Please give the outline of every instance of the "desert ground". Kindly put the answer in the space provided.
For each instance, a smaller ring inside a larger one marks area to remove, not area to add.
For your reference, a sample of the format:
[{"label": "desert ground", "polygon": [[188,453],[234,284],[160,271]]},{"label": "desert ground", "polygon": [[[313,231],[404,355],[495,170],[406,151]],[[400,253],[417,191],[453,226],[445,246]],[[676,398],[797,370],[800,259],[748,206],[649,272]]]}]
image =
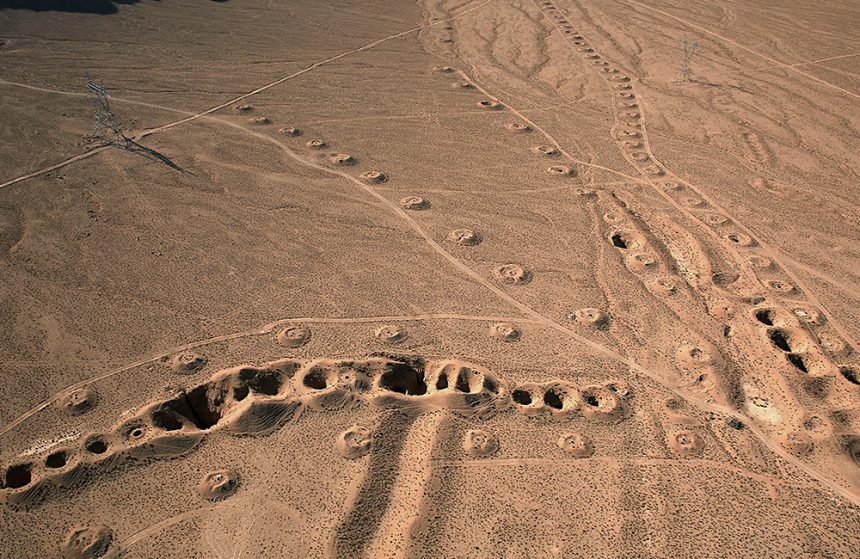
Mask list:
[{"label": "desert ground", "polygon": [[860,4],[847,0],[345,0],[0,0],[0,556],[7,558],[848,558],[860,549],[860,34]]}]

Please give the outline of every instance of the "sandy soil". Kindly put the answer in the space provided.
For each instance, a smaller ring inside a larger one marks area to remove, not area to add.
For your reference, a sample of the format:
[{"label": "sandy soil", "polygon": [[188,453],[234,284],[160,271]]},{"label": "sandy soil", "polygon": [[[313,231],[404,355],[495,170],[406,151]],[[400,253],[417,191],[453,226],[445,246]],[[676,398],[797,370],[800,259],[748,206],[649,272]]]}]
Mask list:
[{"label": "sandy soil", "polygon": [[[860,541],[860,201],[858,197],[860,8],[856,2],[585,0],[154,1],[84,2],[0,1],[0,554],[14,558],[408,557],[412,558],[855,557]],[[94,136],[87,76],[108,89],[113,112],[130,142],[108,145]],[[684,40],[697,45],[683,74]]]}]

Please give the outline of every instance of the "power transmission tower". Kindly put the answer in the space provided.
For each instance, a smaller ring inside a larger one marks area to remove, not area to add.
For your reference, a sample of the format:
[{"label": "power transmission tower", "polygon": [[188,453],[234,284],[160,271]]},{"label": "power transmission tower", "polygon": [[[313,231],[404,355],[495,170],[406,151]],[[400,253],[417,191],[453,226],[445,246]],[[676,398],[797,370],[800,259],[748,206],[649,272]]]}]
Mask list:
[{"label": "power transmission tower", "polygon": [[168,158],[155,150],[142,145],[132,138],[126,135],[113,112],[110,105],[108,90],[102,85],[95,82],[92,78],[87,76],[87,91],[93,107],[94,126],[93,131],[93,138],[100,141],[105,145],[113,146],[157,160],[177,170],[182,169]]},{"label": "power transmission tower", "polygon": [[95,83],[88,75],[87,80],[87,89],[94,112],[94,125],[93,134],[95,137],[107,142],[114,141],[117,137],[123,140],[128,140],[111,109],[109,99],[109,94],[106,88],[102,85]]},{"label": "power transmission tower", "polygon": [[691,65],[693,57],[699,49],[700,45],[698,41],[693,41],[687,38],[682,40],[683,56],[682,67],[677,77],[677,81],[690,81],[692,72]]}]

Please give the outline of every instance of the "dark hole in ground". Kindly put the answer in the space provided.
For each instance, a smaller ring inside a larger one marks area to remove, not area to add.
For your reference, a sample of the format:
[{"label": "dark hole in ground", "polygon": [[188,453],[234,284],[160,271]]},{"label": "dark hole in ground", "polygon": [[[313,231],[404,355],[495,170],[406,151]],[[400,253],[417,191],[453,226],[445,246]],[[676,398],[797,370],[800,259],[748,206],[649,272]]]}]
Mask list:
[{"label": "dark hole in ground", "polygon": [[860,380],[855,370],[851,368],[847,367],[841,367],[840,370],[841,375],[849,382],[856,385],[860,385]]},{"label": "dark hole in ground", "polygon": [[774,345],[783,351],[791,353],[792,349],[789,343],[788,338],[785,333],[781,330],[776,329],[769,331],[769,336]]},{"label": "dark hole in ground", "polygon": [[101,454],[105,453],[108,449],[108,444],[103,440],[99,438],[94,439],[86,443],[85,447],[87,451],[93,454]]},{"label": "dark hole in ground", "polygon": [[493,380],[485,377],[483,383],[483,387],[488,391],[494,393],[498,393],[498,387],[497,382]]},{"label": "dark hole in ground", "polygon": [[29,484],[32,478],[31,471],[31,464],[18,464],[10,467],[6,473],[4,483],[5,487],[10,488],[20,488]]},{"label": "dark hole in ground", "polygon": [[49,455],[46,459],[45,464],[46,467],[55,469],[57,468],[61,468],[66,465],[67,461],[67,455],[66,451],[61,450],[53,453]]},{"label": "dark hole in ground", "polygon": [[544,393],[544,403],[548,406],[554,409],[559,409],[559,410],[563,408],[563,400],[560,394],[554,389],[551,389]]},{"label": "dark hole in ground", "polygon": [[599,401],[597,397],[595,395],[591,394],[586,394],[584,397],[585,402],[590,406],[594,407],[598,407],[599,405]]},{"label": "dark hole in ground", "polygon": [[807,373],[808,371],[807,367],[804,361],[802,356],[797,354],[788,354],[787,357],[788,361],[796,368],[802,372]]},{"label": "dark hole in ground", "polygon": [[238,385],[233,388],[233,398],[237,401],[241,401],[245,399],[249,395],[250,391],[249,386],[243,383]]},{"label": "dark hole in ground", "polygon": [[455,389],[460,392],[467,393],[471,392],[470,377],[470,373],[468,370],[464,370],[459,373],[455,385]]},{"label": "dark hole in ground", "polygon": [[760,322],[766,325],[771,326],[773,325],[773,311],[770,309],[760,309],[755,312],[755,318]]},{"label": "dark hole in ground", "polygon": [[321,390],[327,388],[327,378],[324,370],[318,368],[314,368],[302,379],[305,386],[318,390]]},{"label": "dark hole in ground", "polygon": [[532,403],[532,399],[531,394],[527,391],[518,389],[514,389],[512,393],[512,398],[515,403],[522,405],[529,405]]},{"label": "dark hole in ground", "polygon": [[172,409],[162,405],[151,414],[153,424],[155,427],[169,431],[173,431],[181,429],[183,425],[182,421],[177,416],[178,414]]},{"label": "dark hole in ground", "polygon": [[271,369],[242,369],[239,374],[239,379],[248,385],[254,392],[267,395],[277,395],[283,383],[282,372]]},{"label": "dark hole in ground", "polygon": [[414,396],[426,394],[427,388],[422,373],[405,363],[392,363],[382,375],[380,379],[380,386],[385,389],[402,394]]},{"label": "dark hole in ground", "polygon": [[153,419],[157,426],[170,430],[175,430],[182,427],[177,425],[180,415],[200,429],[207,429],[218,423],[222,417],[227,397],[230,392],[228,385],[224,380],[217,383],[209,383],[195,387],[189,392],[181,394],[173,400],[162,404],[159,415],[153,414]]},{"label": "dark hole in ground", "polygon": [[181,398],[173,402],[177,406],[173,408],[180,414],[184,416],[201,429],[207,429],[217,424],[221,419],[226,397],[226,387],[209,384],[204,384],[193,389]]},{"label": "dark hole in ground", "polygon": [[628,245],[626,241],[621,233],[616,233],[612,235],[611,240],[612,243],[615,247],[623,249],[627,249]]},{"label": "dark hole in ground", "polygon": [[436,384],[436,390],[443,390],[448,388],[448,377],[447,373],[441,373],[438,378]]}]

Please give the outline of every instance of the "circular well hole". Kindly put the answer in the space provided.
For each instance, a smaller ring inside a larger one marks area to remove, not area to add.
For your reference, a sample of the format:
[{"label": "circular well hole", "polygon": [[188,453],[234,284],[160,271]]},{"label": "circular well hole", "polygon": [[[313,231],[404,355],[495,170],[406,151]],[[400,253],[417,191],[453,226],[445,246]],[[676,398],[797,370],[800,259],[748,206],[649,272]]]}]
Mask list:
[{"label": "circular well hole", "polygon": [[23,487],[29,484],[32,479],[31,468],[31,464],[18,464],[10,467],[6,472],[4,482],[5,487],[14,489]]},{"label": "circular well hole", "polygon": [[61,468],[66,465],[67,461],[67,452],[63,450],[52,453],[46,458],[45,465],[46,467],[54,469]]},{"label": "circular well hole", "polygon": [[87,451],[93,454],[101,454],[105,453],[108,449],[108,445],[103,439],[99,438],[94,438],[89,441],[84,445]]},{"label": "circular well hole", "polygon": [[560,410],[563,409],[564,405],[562,397],[557,390],[551,389],[544,394],[544,403],[551,408]]},{"label": "circular well hole", "polygon": [[530,393],[526,390],[516,389],[511,394],[513,401],[520,405],[530,405],[532,402],[532,398]]}]

